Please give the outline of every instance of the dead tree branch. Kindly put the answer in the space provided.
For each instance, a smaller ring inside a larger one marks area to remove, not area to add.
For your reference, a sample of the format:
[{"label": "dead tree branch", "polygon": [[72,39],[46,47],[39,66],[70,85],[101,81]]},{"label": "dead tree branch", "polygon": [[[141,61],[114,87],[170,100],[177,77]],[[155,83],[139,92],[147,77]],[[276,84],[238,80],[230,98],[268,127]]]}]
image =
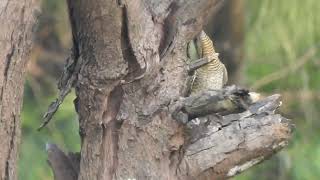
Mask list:
[{"label": "dead tree branch", "polygon": [[[275,153],[287,145],[291,136],[292,126],[289,120],[274,112],[281,104],[280,95],[273,95],[250,105],[247,110],[240,113],[230,114],[223,116],[217,116],[215,113],[193,119],[187,123],[189,135],[189,144],[185,145],[183,158],[179,166],[178,172],[182,179],[187,179],[191,177],[193,179],[209,179],[214,177],[214,179],[224,179],[235,175],[243,171],[260,162],[271,155]],[[221,96],[217,95],[205,104],[219,104]],[[197,103],[193,104],[190,106],[197,106]],[[208,113],[208,110],[201,113]],[[217,108],[212,109],[217,112]],[[235,110],[232,107],[230,111]],[[231,99],[235,97],[229,96]]]},{"label": "dead tree branch", "polygon": [[[290,127],[280,115],[273,114],[280,102],[277,95],[253,104],[250,101],[248,91],[234,87],[229,87],[222,91],[209,91],[199,95],[187,97],[188,68],[186,52],[186,45],[202,28],[211,12],[216,12],[223,0],[178,0],[156,0],[152,1],[142,0],[125,0],[121,1],[101,0],[87,1],[83,0],[73,1],[69,0],[68,4],[74,38],[74,45],[78,56],[77,61],[73,62],[68,70],[75,70],[62,83],[60,87],[68,87],[72,84],[75,88],[77,97],[75,105],[79,118],[81,141],[81,151],[80,170],[78,176],[79,180],[96,179],[169,179],[173,180],[224,177],[231,176],[278,150],[282,143],[289,139]],[[60,171],[53,166],[54,171]]]}]

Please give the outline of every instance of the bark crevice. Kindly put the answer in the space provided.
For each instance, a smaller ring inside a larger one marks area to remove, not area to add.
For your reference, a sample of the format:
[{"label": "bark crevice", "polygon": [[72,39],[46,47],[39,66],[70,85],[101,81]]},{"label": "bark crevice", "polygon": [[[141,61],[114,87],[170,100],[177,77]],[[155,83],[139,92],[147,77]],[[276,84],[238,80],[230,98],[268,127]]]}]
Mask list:
[{"label": "bark crevice", "polygon": [[0,119],[1,123],[0,128],[0,140],[1,138],[0,147],[0,179],[6,179],[13,180],[17,179],[17,173],[18,147],[20,140],[20,118],[23,96],[25,69],[32,45],[31,41],[32,39],[32,31],[35,21],[34,12],[38,7],[36,2],[32,0],[22,2],[14,0],[3,2],[5,3],[0,8],[0,22],[1,26],[0,33],[0,60],[0,85]]},{"label": "bark crevice", "polygon": [[9,162],[15,154],[12,153],[15,148],[15,142],[18,137],[17,138],[16,129],[17,127],[16,122],[17,120],[15,115],[13,113],[12,116],[13,123],[10,128],[12,128],[10,136],[10,140],[9,149],[8,155],[6,159],[6,164],[5,177],[7,177],[7,179],[11,179],[9,178],[11,177],[9,173],[11,168],[12,164],[9,163]]},{"label": "bark crevice", "polygon": [[127,10],[126,5],[122,4],[121,6],[122,10],[122,19],[121,40],[121,46],[122,52],[124,59],[128,64],[128,72],[122,83],[129,83],[135,81],[133,80],[138,80],[138,78],[142,76],[145,71],[146,70],[141,68],[135,55],[134,54],[129,35],[128,18]]},{"label": "bark crevice", "polygon": [[163,21],[162,28],[162,36],[160,40],[159,47],[158,51],[160,55],[160,60],[164,57],[166,53],[170,53],[170,51],[173,45],[173,42],[177,32],[177,19],[176,15],[179,8],[178,2],[172,1],[166,11],[168,15],[167,15]]},{"label": "bark crevice", "polygon": [[[290,121],[273,112],[281,105],[280,96],[273,95],[250,105],[248,109],[243,112],[221,116],[215,116],[209,115],[200,117],[187,123],[188,130],[191,137],[195,134],[199,137],[195,140],[185,146],[185,155],[181,164],[178,168],[181,176],[185,178],[192,176],[195,179],[224,178],[230,177],[245,170],[255,164],[267,158],[281,149],[287,144],[291,136],[292,129],[292,125]],[[201,128],[205,123],[206,129]],[[206,158],[211,157],[209,161]],[[236,116],[238,119],[234,120]],[[244,164],[248,162],[250,164]]]},{"label": "bark crevice", "polygon": [[[186,44],[198,34],[211,13],[218,10],[222,0],[197,0],[193,1],[183,0],[157,0],[151,1],[141,0],[133,1],[125,0],[121,1],[103,0],[90,1],[80,0],[78,1],[68,1],[69,10],[73,17],[72,27],[80,50],[78,63],[76,61],[77,76],[75,84],[77,98],[76,105],[79,116],[81,138],[82,140],[79,179],[209,179],[226,178],[249,167],[246,162],[261,160],[282,148],[280,144],[289,140],[291,128],[281,115],[275,115],[275,110],[279,107],[280,97],[276,95],[267,98],[256,103],[251,100],[249,91],[234,86],[225,88],[220,91],[209,90],[189,97],[185,97],[186,84],[188,77],[188,70],[186,62]],[[53,167],[54,172],[60,170]]]},{"label": "bark crevice", "polygon": [[12,61],[13,56],[15,51],[15,47],[14,44],[11,48],[11,50],[6,56],[5,63],[6,61],[6,63],[4,71],[4,77],[5,79],[9,78],[6,76],[8,76],[9,68],[11,67],[10,65]]}]

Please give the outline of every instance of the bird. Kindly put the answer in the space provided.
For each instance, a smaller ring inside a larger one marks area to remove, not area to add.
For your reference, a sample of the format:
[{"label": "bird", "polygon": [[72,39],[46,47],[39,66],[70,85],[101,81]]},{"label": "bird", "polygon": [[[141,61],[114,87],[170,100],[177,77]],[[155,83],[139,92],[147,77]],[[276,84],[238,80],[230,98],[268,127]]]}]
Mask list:
[{"label": "bird", "polygon": [[218,90],[222,89],[225,84],[227,83],[228,79],[227,69],[226,69],[225,65],[221,62],[219,58],[219,54],[215,51],[213,43],[206,33],[202,30],[196,39],[188,44],[188,55],[190,59],[190,64],[195,63],[201,57],[206,63],[201,63],[198,68],[194,70],[193,77],[191,85],[191,94],[198,93],[205,90]]}]

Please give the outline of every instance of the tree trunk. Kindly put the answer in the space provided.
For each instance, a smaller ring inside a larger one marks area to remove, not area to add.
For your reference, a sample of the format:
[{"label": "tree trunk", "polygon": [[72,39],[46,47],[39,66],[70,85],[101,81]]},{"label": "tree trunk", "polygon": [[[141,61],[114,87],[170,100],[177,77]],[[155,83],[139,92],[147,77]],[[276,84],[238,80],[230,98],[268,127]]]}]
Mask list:
[{"label": "tree trunk", "polygon": [[23,97],[24,81],[24,77],[29,53],[31,44],[32,34],[32,27],[34,23],[34,12],[36,3],[32,0],[25,1],[15,0],[4,0],[0,2],[0,22],[1,26],[0,31],[0,109],[0,159],[0,179],[7,179],[12,180],[17,179],[17,170],[18,148],[20,140],[20,115]]},{"label": "tree trunk", "polygon": [[[211,12],[216,10],[222,0],[179,0],[134,0],[97,0],[91,1],[81,0],[75,1],[69,0],[68,4],[74,44],[73,53],[74,62],[68,64],[69,81],[62,80],[61,87],[75,86],[77,98],[74,103],[79,116],[81,143],[80,167],[74,161],[74,154],[66,155],[54,145],[48,145],[49,161],[54,171],[55,179],[124,179],[216,179],[230,177],[261,161],[283,147],[290,137],[290,123],[280,116],[274,114],[275,109],[280,106],[279,96],[273,96],[259,103],[240,106],[241,102],[247,102],[248,92],[237,88],[229,88],[217,93],[211,91],[194,97],[186,97],[188,76],[187,67],[186,44],[199,33]],[[213,115],[230,106],[235,112],[231,114]],[[203,111],[196,108],[203,104]]]}]

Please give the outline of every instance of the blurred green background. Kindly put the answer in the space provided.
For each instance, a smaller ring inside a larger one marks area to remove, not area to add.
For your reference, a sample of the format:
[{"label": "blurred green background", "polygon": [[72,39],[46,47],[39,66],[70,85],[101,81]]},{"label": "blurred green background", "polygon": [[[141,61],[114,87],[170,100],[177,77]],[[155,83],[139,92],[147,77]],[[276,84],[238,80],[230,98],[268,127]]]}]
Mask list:
[{"label": "blurred green background", "polygon": [[[280,111],[288,118],[293,119],[296,127],[292,140],[288,147],[267,161],[234,178],[238,180],[255,179],[294,179],[298,180],[303,179],[311,180],[320,178],[320,107],[320,45],[320,1],[316,0],[247,0],[245,6],[245,32],[243,70],[244,82],[247,86],[266,95],[270,94],[279,93],[283,95],[283,105]],[[41,179],[52,179],[52,173],[46,161],[45,143],[56,143],[65,150],[74,151],[79,151],[80,147],[77,119],[73,104],[74,95],[70,95],[63,104],[51,123],[42,132],[37,132],[36,128],[40,125],[42,115],[51,101],[56,97],[56,83],[63,68],[64,59],[68,55],[71,44],[71,37],[65,0],[42,0],[42,13],[39,17],[39,22],[37,30],[36,42],[28,68],[28,74],[26,83],[22,116],[22,139],[19,166],[19,177],[26,180]]]}]

